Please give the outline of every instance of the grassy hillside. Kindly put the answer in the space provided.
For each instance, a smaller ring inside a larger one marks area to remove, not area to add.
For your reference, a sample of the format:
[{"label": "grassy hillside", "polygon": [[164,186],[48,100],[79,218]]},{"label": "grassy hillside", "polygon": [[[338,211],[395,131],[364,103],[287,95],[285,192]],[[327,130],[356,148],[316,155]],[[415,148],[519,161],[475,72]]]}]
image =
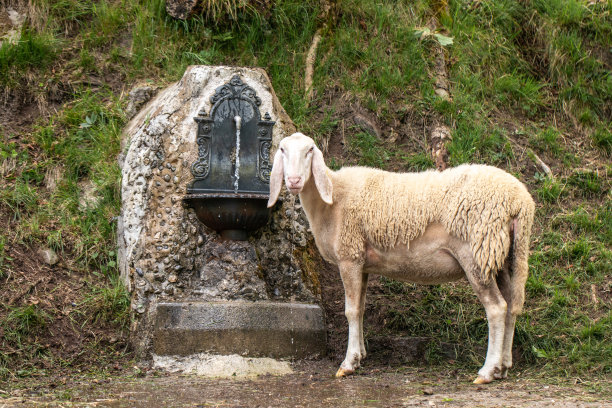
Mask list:
[{"label": "grassy hillside", "polygon": [[[118,156],[128,91],[138,82],[162,87],[179,79],[189,64],[262,66],[267,70],[282,105],[299,128],[324,145],[328,164],[333,167],[359,163],[403,172],[433,168],[427,137],[432,124],[439,122],[451,127],[453,140],[447,145],[451,165],[469,162],[492,164],[510,171],[526,184],[538,203],[525,310],[517,325],[516,344],[520,364],[531,372],[594,378],[609,377],[612,371],[612,196],[610,192],[612,168],[612,0],[453,0],[439,17],[438,33],[453,39],[445,51],[452,100],[443,100],[434,94],[437,37],[414,35],[432,22],[437,2],[423,0],[388,2],[341,0],[327,17],[318,2],[280,1],[195,17],[181,22],[166,15],[163,1],[85,0],[37,0],[29,3],[8,2],[28,15],[18,44],[3,43],[0,49],[0,217],[0,318],[0,374],[4,379],[45,374],[56,368],[112,370],[116,362],[129,357],[125,340],[129,322],[129,300],[116,275],[115,219],[120,209]],[[484,312],[465,283],[423,287],[379,279],[369,297],[367,335],[381,334],[429,336],[467,346],[466,358],[456,363],[474,368],[481,362],[480,347],[486,343]],[[310,103],[304,98],[305,57],[318,27],[323,35],[314,66],[314,97]],[[57,251],[61,261],[52,268],[40,262],[36,251],[45,246]],[[536,163],[538,157],[553,170],[550,177]],[[436,350],[430,351],[429,362],[436,364]]]}]

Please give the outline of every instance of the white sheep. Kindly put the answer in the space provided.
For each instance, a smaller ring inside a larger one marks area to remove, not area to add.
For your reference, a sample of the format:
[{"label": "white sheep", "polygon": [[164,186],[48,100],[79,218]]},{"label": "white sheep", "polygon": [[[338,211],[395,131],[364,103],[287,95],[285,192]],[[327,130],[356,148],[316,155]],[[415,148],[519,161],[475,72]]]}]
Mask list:
[{"label": "white sheep", "polygon": [[420,173],[393,173],[365,167],[347,167],[335,172],[326,167],[322,154],[312,139],[299,132],[281,141],[271,170],[269,208],[277,201],[284,178],[288,191],[299,196],[320,253],[328,261],[338,266],[345,290],[345,313],[349,326],[349,336],[346,356],[335,376],[341,377],[352,374],[366,355],[363,338],[363,317],[368,273],[375,273],[400,280],[428,284],[457,280],[465,275],[485,308],[489,327],[487,358],[474,383],[481,384],[505,377],[512,364],[512,345],[515,321],[524,304],[524,289],[528,271],[529,242],[535,207],[533,200],[524,185],[511,175],[497,168],[481,165],[464,165],[441,172],[431,171]]}]

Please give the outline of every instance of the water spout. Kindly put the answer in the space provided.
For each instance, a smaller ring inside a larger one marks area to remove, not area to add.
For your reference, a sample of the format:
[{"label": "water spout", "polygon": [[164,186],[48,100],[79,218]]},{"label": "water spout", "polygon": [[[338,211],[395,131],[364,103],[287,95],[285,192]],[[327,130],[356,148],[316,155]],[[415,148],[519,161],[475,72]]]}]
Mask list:
[{"label": "water spout", "polygon": [[240,141],[241,119],[237,114],[234,118],[236,125],[236,145],[235,156],[236,154],[235,169],[234,192],[237,193],[239,186],[239,179],[240,163],[239,159],[240,147]]}]

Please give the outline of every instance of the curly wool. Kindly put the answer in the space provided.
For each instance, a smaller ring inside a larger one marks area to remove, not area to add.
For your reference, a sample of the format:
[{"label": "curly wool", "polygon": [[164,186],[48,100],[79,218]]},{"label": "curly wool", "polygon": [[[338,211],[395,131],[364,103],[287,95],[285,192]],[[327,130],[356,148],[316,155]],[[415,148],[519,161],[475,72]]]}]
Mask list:
[{"label": "curly wool", "polygon": [[443,172],[431,171],[420,173],[392,173],[376,169],[361,167],[348,167],[329,173],[334,186],[334,202],[343,201],[342,227],[340,233],[340,253],[353,259],[364,259],[366,241],[383,250],[389,249],[401,244],[407,245],[424,232],[430,223],[441,223],[449,233],[469,242],[475,261],[480,268],[483,281],[489,281],[502,268],[509,254],[512,240],[510,231],[512,220],[517,218],[520,236],[527,237],[527,244],[522,243],[514,250],[528,251],[528,243],[534,212],[534,203],[525,186],[513,176],[497,168],[483,165],[463,165]]}]

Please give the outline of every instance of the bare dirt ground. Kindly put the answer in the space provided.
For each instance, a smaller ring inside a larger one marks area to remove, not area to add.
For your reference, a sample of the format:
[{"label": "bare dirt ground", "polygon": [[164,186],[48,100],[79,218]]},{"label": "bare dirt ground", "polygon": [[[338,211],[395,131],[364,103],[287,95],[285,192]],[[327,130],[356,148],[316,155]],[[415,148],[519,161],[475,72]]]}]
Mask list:
[{"label": "bare dirt ground", "polygon": [[337,362],[325,359],[320,361],[302,362],[294,366],[295,374],[280,377],[266,376],[250,379],[210,379],[188,375],[169,374],[156,372],[128,374],[101,379],[88,377],[67,379],[63,385],[50,384],[39,388],[34,384],[11,391],[0,398],[0,407],[162,407],[352,407],[356,406],[379,407],[433,407],[612,407],[612,378],[592,379],[587,383],[581,383],[575,379],[538,379],[520,372],[513,372],[509,379],[484,386],[472,385],[469,372],[448,371],[441,368],[426,368],[411,366],[394,369],[389,367],[363,368],[357,375],[342,379],[333,378]]}]

